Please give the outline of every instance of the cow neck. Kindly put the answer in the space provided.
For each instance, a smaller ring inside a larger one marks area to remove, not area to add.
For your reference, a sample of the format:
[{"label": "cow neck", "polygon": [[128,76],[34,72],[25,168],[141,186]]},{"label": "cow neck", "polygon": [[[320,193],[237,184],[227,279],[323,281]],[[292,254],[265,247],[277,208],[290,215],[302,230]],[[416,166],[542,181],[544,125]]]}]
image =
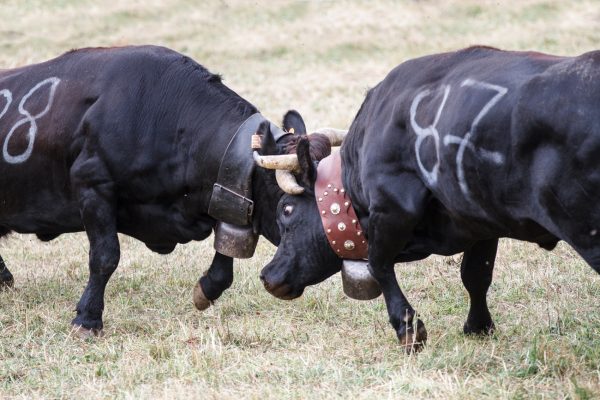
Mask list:
[{"label": "cow neck", "polygon": [[315,196],[322,224],[328,240],[331,247],[340,258],[359,260],[368,258],[368,242],[365,236],[349,196],[342,183],[342,168],[340,151],[336,151],[319,162],[317,173],[317,179],[315,183]]},{"label": "cow neck", "polygon": [[[252,199],[252,176],[255,165],[252,155],[251,142],[252,135],[257,132],[259,125],[267,119],[259,113],[255,113],[246,119],[238,128],[229,142],[221,158],[217,179],[214,184],[208,210],[208,214],[217,220],[236,225],[245,226],[251,224],[254,207],[254,203]],[[276,141],[289,134],[271,123],[270,128]]]}]

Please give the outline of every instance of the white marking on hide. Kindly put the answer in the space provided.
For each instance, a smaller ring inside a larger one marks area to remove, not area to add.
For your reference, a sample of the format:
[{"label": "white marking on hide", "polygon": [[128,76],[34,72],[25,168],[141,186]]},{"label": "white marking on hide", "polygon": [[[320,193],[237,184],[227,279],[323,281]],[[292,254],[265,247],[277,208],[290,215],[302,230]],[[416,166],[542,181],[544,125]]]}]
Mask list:
[{"label": "white marking on hide", "polygon": [[[472,151],[478,154],[482,158],[497,165],[502,165],[504,162],[504,157],[502,153],[488,150],[480,148],[476,148],[471,142],[467,143],[467,148]],[[464,138],[450,134],[449,134],[444,137],[443,142],[446,147],[452,144],[460,145]]]},{"label": "white marking on hide", "polygon": [[3,96],[6,102],[4,108],[0,114],[0,120],[8,110],[8,109],[12,102],[12,94],[9,90],[5,89],[0,91],[0,95]]},{"label": "white marking on hide", "polygon": [[[52,106],[57,86],[60,82],[60,78],[52,77],[40,82],[31,89],[22,98],[18,106],[19,115],[25,116],[13,125],[5,139],[3,146],[3,156],[5,161],[12,164],[24,163],[31,155],[36,136],[38,129],[36,121],[48,113]],[[26,150],[22,153],[18,155],[11,155],[8,151],[8,145],[11,138],[17,128],[29,122],[29,128],[27,134],[28,144]],[[25,103],[41,88],[46,85],[50,85],[48,100],[45,109],[36,115],[32,115],[29,111],[25,109]],[[9,97],[12,101],[12,94],[6,89],[0,92],[8,101]],[[0,118],[7,112],[8,104],[0,115]]]},{"label": "white marking on hide", "polygon": [[[417,137],[415,144],[415,152],[418,165],[425,178],[431,186],[437,183],[440,162],[439,147],[440,135],[436,128],[437,124],[439,120],[450,91],[450,85],[445,85],[443,99],[438,109],[433,123],[427,127],[420,127],[416,121],[416,115],[418,107],[422,99],[433,93],[428,89],[421,92],[416,95],[411,104],[410,111],[410,119],[411,125]],[[434,141],[436,158],[435,164],[430,172],[422,163],[420,155],[420,149],[423,142],[428,137],[432,137]]]},{"label": "white marking on hide", "polygon": [[468,195],[469,191],[464,172],[463,161],[465,149],[470,144],[469,140],[474,133],[480,121],[499,100],[507,93],[508,89],[500,86],[484,82],[474,80],[469,78],[462,82],[461,87],[467,86],[485,89],[493,90],[497,92],[484,106],[473,121],[469,130],[462,139],[459,145],[456,157],[457,175],[460,187],[464,194]]},{"label": "white marking on hide", "polygon": [[[417,137],[415,144],[415,153],[418,166],[428,184],[433,186],[437,183],[441,159],[440,154],[440,132],[436,129],[451,89],[451,85],[444,85],[437,89],[427,89],[420,92],[414,97],[410,107],[410,123]],[[481,90],[491,90],[497,92],[482,108],[473,120],[469,129],[463,137],[447,133],[443,138],[443,146],[457,145],[456,162],[456,174],[459,186],[465,197],[470,198],[469,188],[466,180],[463,162],[465,153],[468,149],[483,159],[496,165],[503,165],[506,159],[502,153],[481,148],[475,147],[470,140],[475,134],[480,122],[508,91],[508,88],[468,78],[461,83],[460,87],[469,87]],[[431,126],[423,127],[416,122],[416,115],[420,104],[423,99],[441,89],[445,90],[444,95]],[[424,140],[429,137],[433,138],[435,149],[435,164],[430,171],[423,165],[420,152]]]},{"label": "white marking on hide", "polygon": [[505,159],[503,154],[499,152],[491,151],[484,149],[480,148],[479,147],[478,152],[481,157],[486,159],[491,162],[499,166],[504,164]]}]

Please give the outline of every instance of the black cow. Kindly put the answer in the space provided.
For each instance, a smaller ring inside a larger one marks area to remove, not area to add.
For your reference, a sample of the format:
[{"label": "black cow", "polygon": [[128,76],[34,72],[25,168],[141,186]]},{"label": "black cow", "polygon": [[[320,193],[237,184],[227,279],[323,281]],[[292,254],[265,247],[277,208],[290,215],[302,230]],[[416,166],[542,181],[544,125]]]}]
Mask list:
[{"label": "black cow", "polygon": [[[220,77],[211,73],[191,59],[166,48],[145,46],[139,47],[84,49],[72,51],[48,62],[0,72],[0,237],[12,232],[34,233],[45,242],[65,233],[86,230],[90,244],[89,259],[90,279],[77,308],[73,324],[84,335],[101,333],[105,286],[120,260],[118,231],[141,240],[152,250],[162,254],[171,252],[177,244],[208,238],[217,221],[209,214],[209,206],[227,208],[227,204],[210,204],[222,164],[230,180],[249,171],[238,171],[233,163],[253,163],[249,136],[242,138],[248,142],[244,152],[226,153],[243,125],[245,133],[274,134],[280,141],[269,149],[275,154],[296,143],[299,136],[286,134],[262,118],[255,107],[221,83]],[[234,195],[252,216],[250,231],[262,234],[275,245],[280,238],[275,222],[274,211],[281,193],[273,172],[251,168],[250,187],[246,188],[252,199]],[[199,309],[205,308],[231,284],[233,277],[232,258],[216,252],[209,270],[196,287],[195,302]],[[295,129],[298,135],[306,132],[298,113],[288,112],[283,127]],[[13,285],[12,276],[0,258],[0,284]],[[220,195],[227,199],[228,190],[221,188]],[[254,130],[248,133],[248,120],[254,124]]]},{"label": "black cow", "polygon": [[[495,328],[486,303],[486,294],[491,281],[499,237],[506,237],[529,241],[551,251],[560,239],[570,244],[596,271],[600,272],[600,148],[600,52],[590,52],[577,57],[558,57],[532,52],[511,52],[485,47],[472,47],[460,51],[423,57],[405,62],[396,68],[367,95],[341,148],[342,181],[368,239],[369,270],[383,291],[391,323],[402,344],[425,342],[426,332],[421,321],[413,322],[415,312],[400,289],[394,271],[394,263],[423,259],[431,254],[448,255],[464,252],[460,275],[472,301],[464,329],[465,333],[487,334]],[[284,195],[278,205],[278,221],[282,238],[275,257],[261,272],[267,290],[283,298],[293,298],[301,295],[306,286],[320,282],[340,270],[342,263],[328,243],[318,212],[313,190],[316,172],[307,155],[307,144],[302,141],[298,145],[299,165],[304,166],[298,182],[307,190],[300,196]]]}]

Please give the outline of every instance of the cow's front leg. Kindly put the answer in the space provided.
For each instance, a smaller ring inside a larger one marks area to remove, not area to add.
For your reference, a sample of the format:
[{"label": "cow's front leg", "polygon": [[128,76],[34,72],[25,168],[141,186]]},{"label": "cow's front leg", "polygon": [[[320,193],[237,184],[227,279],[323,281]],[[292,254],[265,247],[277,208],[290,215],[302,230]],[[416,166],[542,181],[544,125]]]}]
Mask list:
[{"label": "cow's front leg", "polygon": [[232,258],[216,252],[212,262],[209,268],[198,281],[194,289],[193,298],[194,304],[198,310],[202,311],[208,308],[226,289],[230,287],[233,281],[233,260]]},{"label": "cow's front leg", "polygon": [[[387,223],[389,217],[376,215],[369,218],[369,263],[370,271],[381,287],[385,300],[390,322],[395,330],[401,345],[405,346],[407,353],[421,350],[427,339],[427,333],[423,322],[419,319],[415,319],[416,312],[406,298],[399,286],[394,269],[394,260],[398,250],[404,248],[410,228],[404,231],[393,230],[387,229],[392,226]],[[402,224],[396,224],[397,227]]]},{"label": "cow's front leg", "polygon": [[405,346],[407,353],[421,350],[427,339],[427,333],[423,322],[417,318],[416,322],[414,321],[416,312],[405,297],[398,284],[394,270],[394,264],[382,265],[375,262],[375,267],[371,265],[371,272],[380,285],[384,296],[389,317],[389,321],[395,330],[398,338],[402,346]]},{"label": "cow's front leg", "polygon": [[120,258],[120,248],[117,233],[115,208],[110,186],[107,184],[80,190],[80,204],[82,218],[90,244],[89,257],[89,266],[90,274],[87,286],[76,308],[77,314],[72,323],[81,337],[101,336],[103,327],[102,315],[104,308],[104,296],[106,285],[117,266]]},{"label": "cow's front leg", "polygon": [[0,258],[0,290],[10,287],[14,286],[14,279],[12,275],[6,266],[1,256]]},{"label": "cow's front leg", "polygon": [[491,334],[495,328],[488,307],[486,298],[488,289],[491,284],[498,242],[498,238],[478,242],[465,252],[461,265],[461,275],[462,281],[469,294],[470,300],[470,307],[467,320],[464,325],[463,330],[465,334]]},{"label": "cow's front leg", "polygon": [[[397,257],[411,238],[413,234],[413,230],[422,217],[427,203],[428,190],[416,175],[393,172],[387,176],[380,174],[375,175],[378,183],[370,193],[371,201],[369,209],[368,230],[369,250],[368,254],[370,271],[381,287],[385,300],[390,321],[396,332],[401,344],[406,347],[407,352],[419,351],[426,342],[427,334],[424,324],[420,320],[414,321],[416,313],[402,292],[398,284],[394,270],[394,264]],[[378,168],[384,167],[379,163]]]}]

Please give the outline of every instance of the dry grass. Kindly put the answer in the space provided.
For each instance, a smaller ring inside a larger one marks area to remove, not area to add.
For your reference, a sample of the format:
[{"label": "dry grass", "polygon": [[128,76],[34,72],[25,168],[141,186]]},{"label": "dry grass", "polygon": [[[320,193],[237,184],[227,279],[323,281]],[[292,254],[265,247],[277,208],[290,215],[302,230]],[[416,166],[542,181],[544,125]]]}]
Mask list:
[{"label": "dry grass", "polygon": [[[401,285],[426,322],[431,340],[419,356],[404,356],[389,325],[383,301],[357,302],[344,298],[338,276],[307,291],[301,299],[286,303],[269,296],[260,285],[257,273],[275,251],[263,241],[254,260],[236,262],[236,282],[215,306],[202,314],[194,310],[191,300],[192,285],[210,262],[211,243],[186,244],[167,257],[153,254],[137,241],[122,236],[122,262],[107,290],[106,338],[87,342],[70,338],[68,326],[87,278],[85,235],[66,235],[46,245],[33,237],[16,235],[0,242],[0,252],[15,275],[16,289],[0,293],[0,398],[63,397],[96,398],[339,398],[592,398],[600,392],[600,278],[564,244],[550,254],[528,244],[503,241],[499,250],[496,275],[489,297],[499,333],[488,339],[465,338],[460,332],[467,312],[467,297],[459,279],[458,258],[434,258],[397,267]],[[391,68],[407,58],[479,43],[514,49],[532,49],[562,54],[575,54],[594,49],[600,41],[600,11],[597,1],[394,1],[225,1],[197,2],[182,0],[117,1],[106,2],[62,0],[0,0],[0,68],[41,61],[78,46],[159,43],[186,53],[226,78],[226,83],[276,121],[290,106],[301,110],[310,128],[319,125],[348,126],[369,87],[380,81]]]}]

